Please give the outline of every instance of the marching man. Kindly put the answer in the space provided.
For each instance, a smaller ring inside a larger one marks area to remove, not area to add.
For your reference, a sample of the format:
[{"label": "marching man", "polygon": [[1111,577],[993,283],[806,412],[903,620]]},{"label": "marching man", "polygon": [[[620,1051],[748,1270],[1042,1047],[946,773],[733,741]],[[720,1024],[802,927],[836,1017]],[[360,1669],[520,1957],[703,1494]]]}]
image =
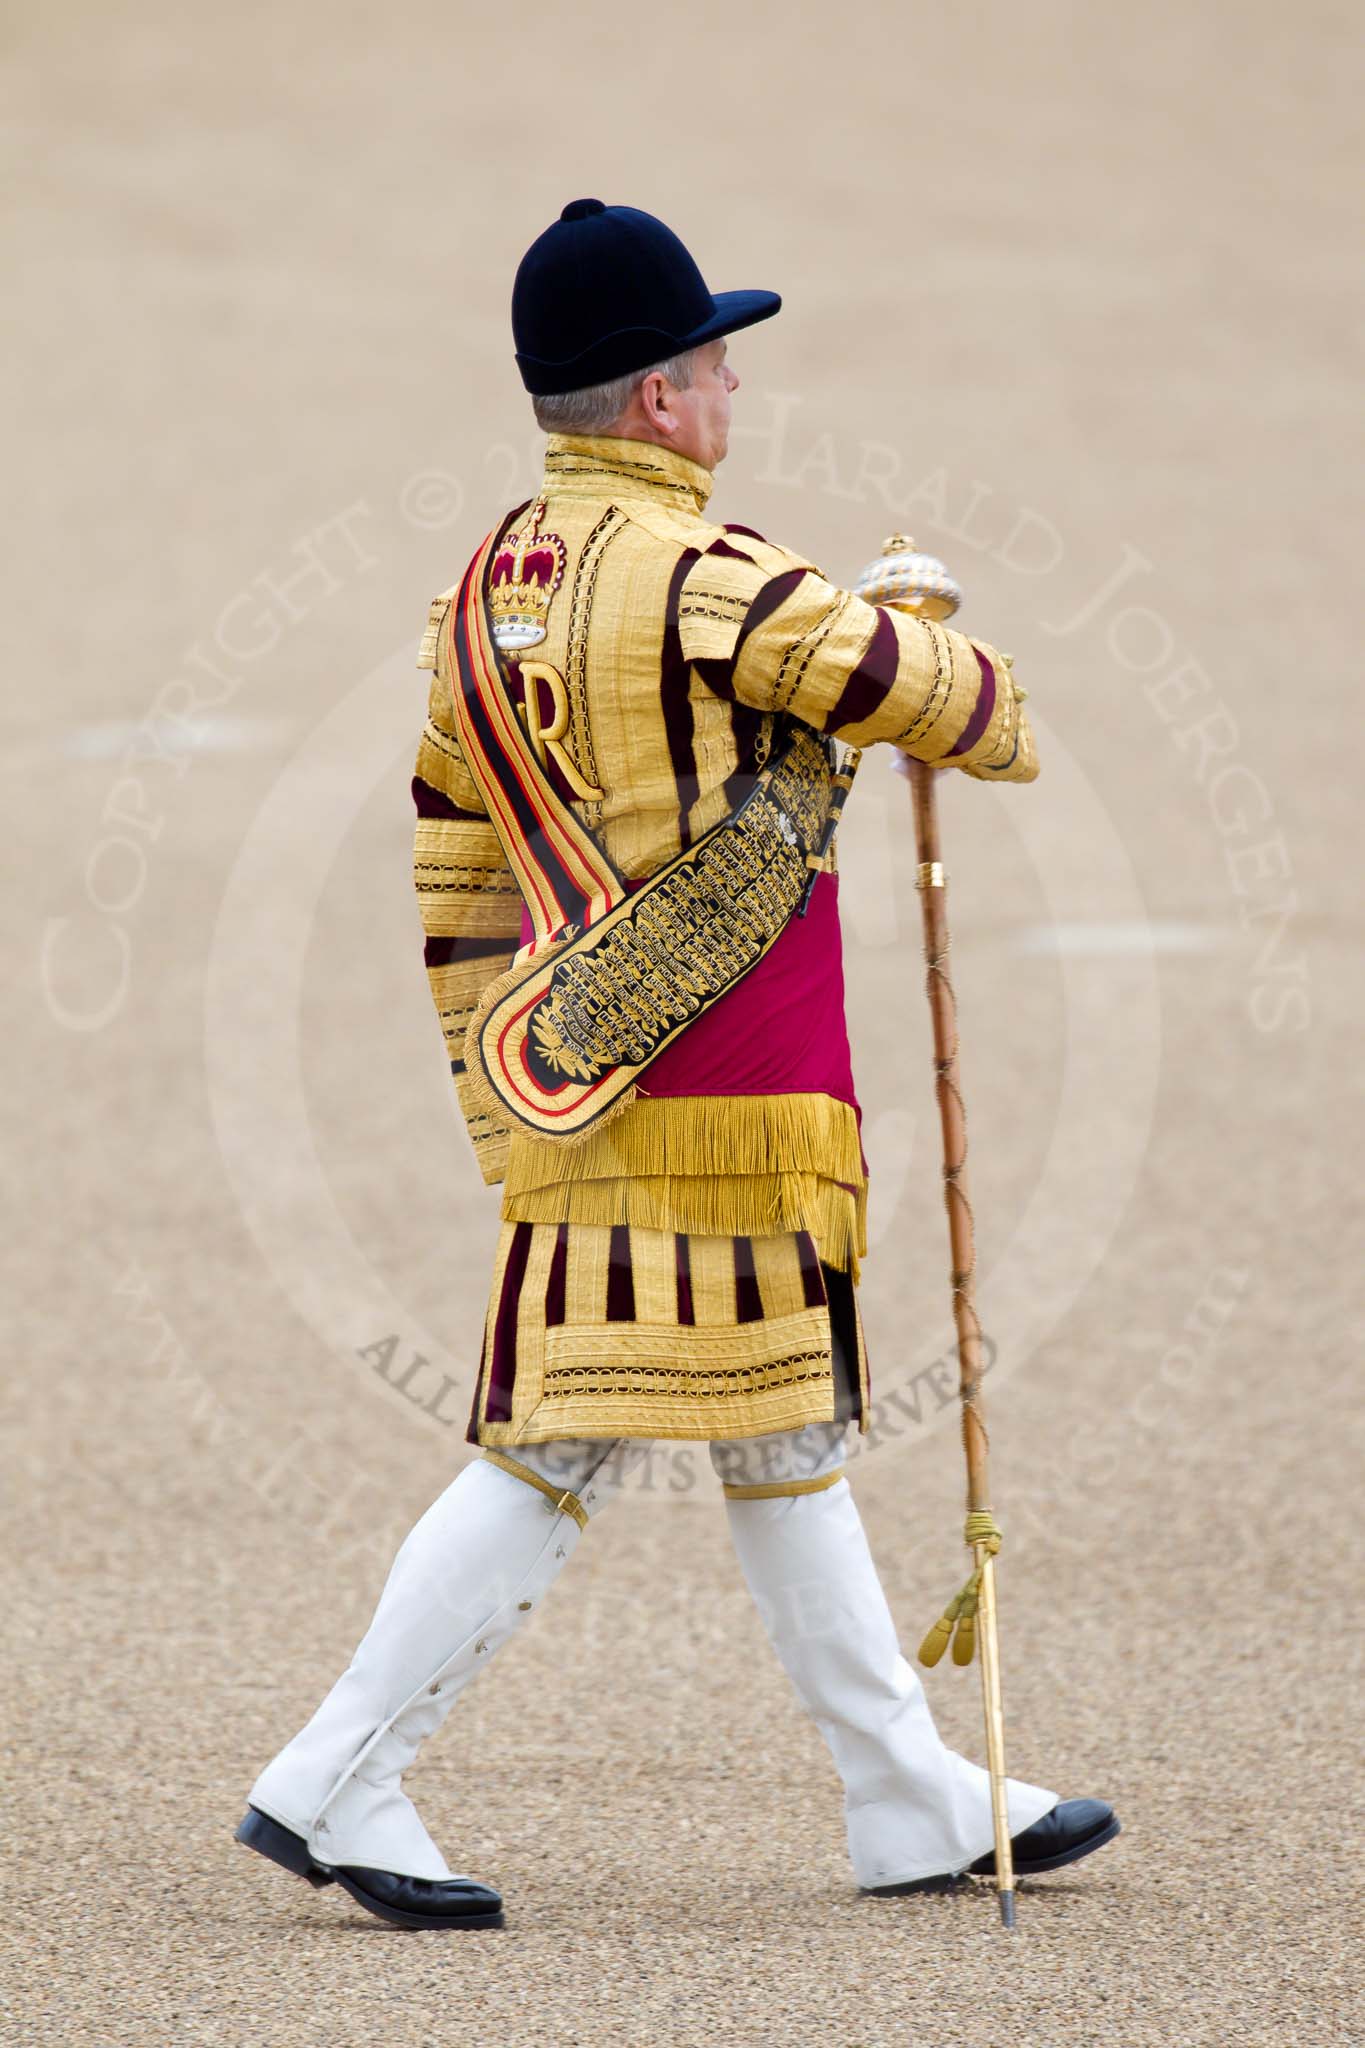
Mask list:
[{"label": "marching man", "polygon": [[[741,1568],[779,1659],[828,1744],[843,1784],[852,1873],[865,1892],[908,1893],[995,1869],[989,1775],[940,1741],[920,1681],[902,1653],[840,1457],[848,1427],[866,1428],[870,1381],[856,1292],[868,1187],[845,1023],[833,827],[849,783],[832,743],[874,744],[983,780],[1028,782],[1038,773],[1032,734],[1007,662],[990,646],[835,588],[805,559],[706,512],[739,384],[725,338],[779,311],[772,291],[710,292],[678,237],[645,212],[578,199],[533,245],[518,269],[511,306],[517,365],[549,442],[536,498],[498,521],[460,583],[434,601],[419,663],[434,674],[417,760],[415,869],[430,984],[483,1179],[503,1185],[502,1221],[468,1435],[480,1452],[420,1519],[398,1552],[365,1639],[315,1714],[257,1778],[237,1839],[319,1887],[336,1883],[376,1916],[410,1928],[501,1926],[499,1892],[450,1868],[403,1789],[403,1773],[465,1688],[536,1609],[651,1441],[707,1441]],[[1076,1861],[1119,1832],[1108,1805],[1006,1781],[1014,1872],[1026,1876]]]}]

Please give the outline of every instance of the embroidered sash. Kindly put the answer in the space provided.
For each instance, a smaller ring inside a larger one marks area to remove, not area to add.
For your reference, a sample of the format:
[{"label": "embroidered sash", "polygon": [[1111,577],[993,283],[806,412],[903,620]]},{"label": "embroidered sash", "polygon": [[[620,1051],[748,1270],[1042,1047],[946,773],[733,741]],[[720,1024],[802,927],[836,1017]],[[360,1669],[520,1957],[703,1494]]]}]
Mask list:
[{"label": "embroidered sash", "polygon": [[491,636],[487,610],[488,569],[500,530],[495,528],[474,557],[449,612],[454,721],[459,744],[531,914],[535,933],[529,949],[534,956],[569,926],[594,921],[626,895],[625,884],[595,838],[553,788],[518,714]]},{"label": "embroidered sash", "polygon": [[470,1024],[464,1054],[471,1084],[492,1114],[540,1137],[571,1141],[585,1136],[630,1100],[640,1074],[690,1023],[758,963],[800,906],[827,842],[834,789],[830,742],[798,723],[735,811],[632,891],[549,780],[520,718],[490,633],[486,609],[487,572],[499,529],[478,550],[448,615],[454,716],[459,745],[532,915],[534,937],[486,993]]}]

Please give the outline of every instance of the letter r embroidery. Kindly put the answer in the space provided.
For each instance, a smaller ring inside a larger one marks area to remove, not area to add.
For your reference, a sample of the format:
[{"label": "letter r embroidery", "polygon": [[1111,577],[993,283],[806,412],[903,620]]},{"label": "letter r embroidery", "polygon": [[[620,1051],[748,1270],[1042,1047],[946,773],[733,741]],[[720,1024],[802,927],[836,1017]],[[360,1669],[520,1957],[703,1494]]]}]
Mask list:
[{"label": "letter r embroidery", "polygon": [[[573,795],[583,800],[601,801],[606,792],[586,782],[562,742],[569,729],[569,706],[566,685],[558,670],[548,662],[523,660],[518,664],[524,685],[524,700],[521,707],[532,745],[543,766],[548,766],[548,757],[552,757],[567,781]],[[552,720],[547,724],[541,724],[538,686],[542,681],[548,686],[554,708]]]}]

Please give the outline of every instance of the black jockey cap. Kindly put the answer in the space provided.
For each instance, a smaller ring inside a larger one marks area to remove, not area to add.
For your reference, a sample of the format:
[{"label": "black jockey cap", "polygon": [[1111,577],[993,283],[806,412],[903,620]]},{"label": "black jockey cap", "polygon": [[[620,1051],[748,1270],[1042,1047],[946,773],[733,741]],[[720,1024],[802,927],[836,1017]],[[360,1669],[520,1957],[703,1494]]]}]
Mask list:
[{"label": "black jockey cap", "polygon": [[638,209],[581,198],[568,204],[559,218],[531,246],[519,265],[513,288],[512,321],[517,363],[526,389],[536,396],[558,395],[602,383],[656,363],[774,315],[782,305],[778,293],[756,290],[711,294],[686,246],[662,221]]}]

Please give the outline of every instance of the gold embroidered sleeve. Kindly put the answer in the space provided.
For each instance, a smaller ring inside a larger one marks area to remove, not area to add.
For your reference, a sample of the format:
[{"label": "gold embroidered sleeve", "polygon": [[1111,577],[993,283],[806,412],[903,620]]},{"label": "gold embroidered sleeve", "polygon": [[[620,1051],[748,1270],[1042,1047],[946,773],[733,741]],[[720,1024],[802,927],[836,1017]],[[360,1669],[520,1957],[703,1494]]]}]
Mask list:
[{"label": "gold embroidered sleeve", "polygon": [[897,638],[897,676],[925,661],[925,642],[932,644],[936,678],[941,669],[949,672],[948,701],[941,725],[955,734],[946,752],[938,750],[934,737],[936,693],[932,685],[925,697],[926,716],[923,728],[914,727],[892,740],[901,752],[958,768],[975,779],[1022,782],[1035,780],[1039,767],[1031,726],[1022,705],[1025,694],[1014,682],[1011,660],[985,641],[977,641],[941,625],[877,607],[878,616],[890,619]]},{"label": "gold embroidered sleeve", "polygon": [[920,759],[960,767],[980,779],[1028,781],[1039,772],[1032,736],[1008,663],[994,649],[940,625],[869,604],[775,549],[776,564],[703,556],[688,574],[679,601],[679,627],[684,651],[705,684],[756,709],[790,715],[858,747],[885,740]]},{"label": "gold embroidered sleeve", "polygon": [[414,833],[413,874],[425,934],[429,938],[475,937],[508,939],[510,951],[520,943],[521,894],[492,825],[486,819],[418,816]]},{"label": "gold embroidered sleeve", "polygon": [[428,960],[427,972],[432,996],[444,1037],[459,1105],[483,1181],[491,1186],[505,1178],[511,1127],[492,1118],[473,1094],[464,1060],[464,1046],[469,1024],[490,980],[510,966],[512,950],[497,954],[484,952],[476,946],[466,955],[457,946],[449,949],[451,957]]},{"label": "gold embroidered sleeve", "polygon": [[415,764],[414,794],[418,811],[414,834],[413,875],[425,940],[426,969],[460,1104],[483,1180],[491,1185],[504,1178],[509,1133],[474,1102],[462,1055],[469,1022],[489,983],[509,967],[520,942],[521,895],[478,791],[461,755],[453,727],[449,686],[439,662],[439,636],[451,593],[434,600],[418,666],[434,670],[426,720]]},{"label": "gold embroidered sleeve", "polygon": [[462,810],[486,816],[486,810],[478,789],[463,759],[455,736],[448,684],[441,675],[433,675],[429,696],[427,718],[419,746],[415,770],[417,776]]},{"label": "gold embroidered sleeve", "polygon": [[440,796],[420,777],[416,790],[419,807],[414,836],[413,873],[425,939],[426,970],[461,1108],[484,1182],[493,1184],[505,1173],[509,1128],[494,1122],[474,1100],[464,1066],[464,1039],[475,1009],[491,980],[507,970],[520,943],[521,895],[493,828],[484,816],[421,815],[440,807]]},{"label": "gold embroidered sleeve", "polygon": [[486,819],[420,814],[432,808],[434,793],[419,782],[416,791],[420,808],[414,835],[413,873],[425,940],[426,971],[460,1105],[482,1177],[490,1185],[502,1179],[506,1166],[509,1128],[494,1121],[475,1101],[465,1069],[464,1044],[471,1018],[490,981],[507,970],[520,943],[521,898],[494,831]]}]

